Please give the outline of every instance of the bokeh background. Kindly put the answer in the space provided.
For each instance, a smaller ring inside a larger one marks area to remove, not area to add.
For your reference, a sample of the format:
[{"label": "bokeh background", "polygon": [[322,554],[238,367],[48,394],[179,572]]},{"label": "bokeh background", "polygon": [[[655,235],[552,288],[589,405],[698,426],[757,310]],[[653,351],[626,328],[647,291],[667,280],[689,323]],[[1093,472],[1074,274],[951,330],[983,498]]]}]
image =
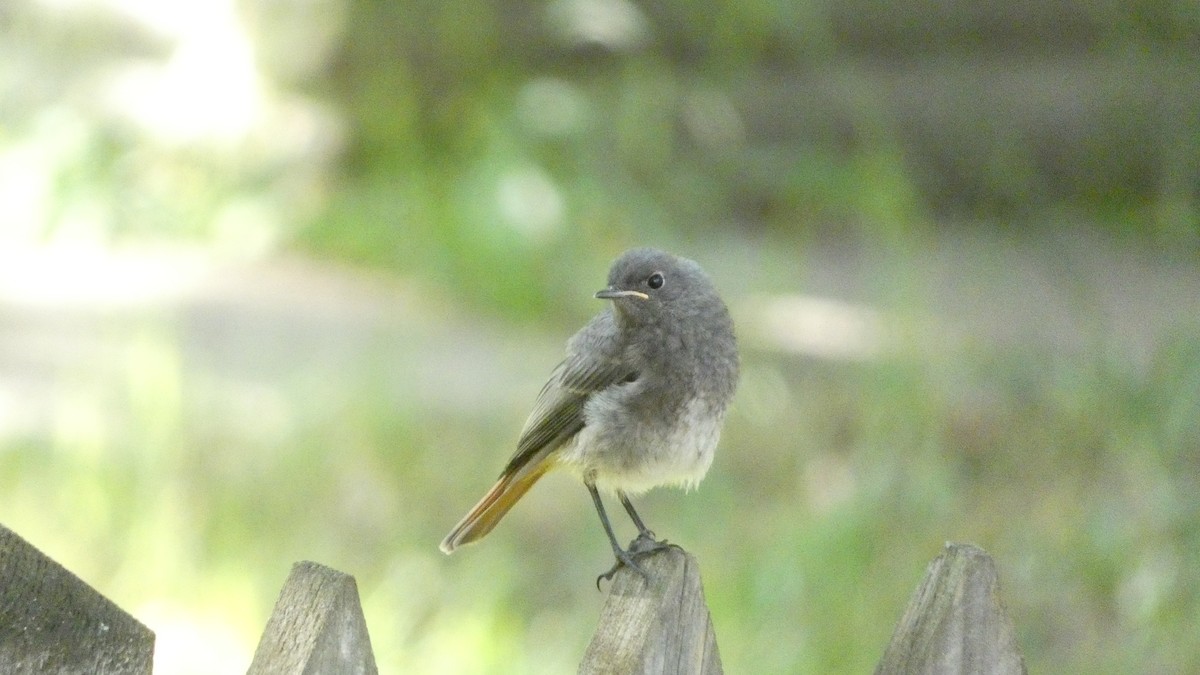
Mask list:
[{"label": "bokeh background", "polygon": [[566,476],[548,476],[485,542],[446,559],[435,545],[502,467],[532,401],[570,334],[600,307],[591,298],[613,257],[632,245],[658,245],[700,260],[723,291],[739,325],[745,373],[712,473],[697,492],[657,491],[640,501],[649,524],[699,557],[726,670],[736,673],[866,673],[874,666],[925,566],[947,540],[976,542],[992,552],[1031,672],[1200,673],[1200,5],[1191,0],[985,2],[513,0],[6,0],[0,8],[0,520],[157,631],[159,673],[244,671],[292,561],[315,560],[356,576],[381,670],[435,673],[571,673],[592,633],[602,600],[591,583],[611,557],[585,491]]}]

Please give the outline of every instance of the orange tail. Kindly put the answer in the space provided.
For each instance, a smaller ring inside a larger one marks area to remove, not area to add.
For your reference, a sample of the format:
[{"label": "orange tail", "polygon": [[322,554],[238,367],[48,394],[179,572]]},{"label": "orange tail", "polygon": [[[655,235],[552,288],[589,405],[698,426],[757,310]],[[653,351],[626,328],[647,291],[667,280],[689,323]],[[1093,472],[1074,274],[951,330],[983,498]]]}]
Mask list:
[{"label": "orange tail", "polygon": [[524,475],[519,472],[503,475],[489,491],[452,530],[440,544],[440,550],[448,555],[461,545],[474,542],[489,533],[502,518],[531,487],[555,464],[551,461],[542,461],[539,466]]}]

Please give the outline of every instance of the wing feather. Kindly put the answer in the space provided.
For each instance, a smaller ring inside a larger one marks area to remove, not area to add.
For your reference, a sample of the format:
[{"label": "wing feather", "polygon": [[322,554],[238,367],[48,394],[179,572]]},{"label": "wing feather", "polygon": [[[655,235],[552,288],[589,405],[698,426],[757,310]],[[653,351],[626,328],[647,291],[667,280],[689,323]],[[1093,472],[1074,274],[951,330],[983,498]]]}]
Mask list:
[{"label": "wing feather", "polygon": [[517,449],[501,475],[512,475],[524,467],[539,464],[539,460],[582,429],[585,423],[584,408],[590,397],[596,393],[625,380],[634,368],[622,360],[611,317],[607,312],[596,317],[568,343],[568,356],[554,370],[538,396],[518,440]]}]

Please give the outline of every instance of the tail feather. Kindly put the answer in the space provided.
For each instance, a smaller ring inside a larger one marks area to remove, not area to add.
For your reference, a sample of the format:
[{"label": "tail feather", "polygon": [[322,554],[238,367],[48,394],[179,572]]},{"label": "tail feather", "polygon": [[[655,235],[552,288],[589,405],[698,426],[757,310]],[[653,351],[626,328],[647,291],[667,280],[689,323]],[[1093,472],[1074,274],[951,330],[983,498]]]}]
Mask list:
[{"label": "tail feather", "polygon": [[480,501],[473,507],[451,531],[441,543],[439,548],[444,554],[449,554],[462,545],[474,542],[489,533],[502,518],[531,487],[553,466],[552,462],[543,461],[531,471],[503,475]]}]

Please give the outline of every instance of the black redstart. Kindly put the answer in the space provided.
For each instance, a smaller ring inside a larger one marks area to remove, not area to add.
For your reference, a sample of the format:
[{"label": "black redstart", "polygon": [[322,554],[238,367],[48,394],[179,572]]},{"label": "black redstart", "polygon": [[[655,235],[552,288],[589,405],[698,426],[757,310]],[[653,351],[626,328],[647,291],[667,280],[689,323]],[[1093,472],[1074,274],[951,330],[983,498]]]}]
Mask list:
[{"label": "black redstart", "polygon": [[[447,554],[486,535],[544,473],[563,467],[579,475],[589,491],[617,559],[616,565],[600,578],[608,578],[624,564],[646,575],[634,558],[666,547],[645,525],[627,497],[660,485],[696,486],[710,468],[726,411],[736,388],[740,363],[730,314],[699,264],[655,249],[641,248],[627,251],[611,265],[607,287],[594,295],[612,303],[568,341],[565,360],[556,368],[541,391],[520,436],[517,449],[492,488],[449,533],[439,547]],[[627,550],[618,546],[598,490],[615,493],[640,533]]]}]

